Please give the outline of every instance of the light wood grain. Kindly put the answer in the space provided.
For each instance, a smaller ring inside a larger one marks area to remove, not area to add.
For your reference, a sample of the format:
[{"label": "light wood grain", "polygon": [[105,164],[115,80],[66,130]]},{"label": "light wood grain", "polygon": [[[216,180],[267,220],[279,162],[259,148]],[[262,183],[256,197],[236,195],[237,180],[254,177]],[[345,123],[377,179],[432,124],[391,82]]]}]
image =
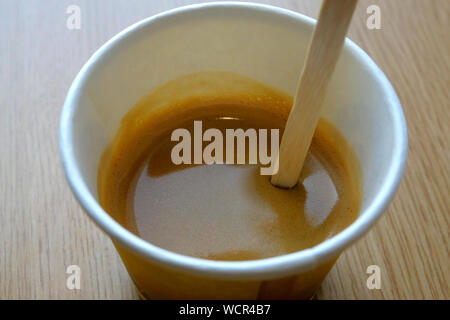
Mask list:
[{"label": "light wood grain", "polygon": [[292,109],[289,115],[284,133],[281,141],[277,167],[280,169],[271,178],[271,183],[276,186],[284,188],[293,188],[298,182],[305,158],[310,147],[311,141],[320,116],[320,112],[326,92],[337,62],[339,58],[357,1],[353,0],[343,0],[339,1],[329,0],[324,0],[320,10],[319,17],[310,42],[307,55],[297,88]]},{"label": "light wood grain", "polygon": [[[123,0],[97,1],[24,0],[18,1],[0,0],[0,264],[0,299],[114,299],[134,299],[138,297],[128,275],[110,241],[82,211],[67,186],[60,163],[57,139],[59,114],[68,88],[82,65],[99,46],[128,25],[153,14],[195,1],[137,1]],[[392,82],[402,103],[408,123],[410,146],[406,172],[395,199],[383,217],[367,235],[343,254],[325,281],[318,295],[319,299],[401,299],[422,298],[450,299],[449,272],[450,151],[449,60],[450,0],[413,0],[391,1],[360,0],[348,35],[371,56]],[[317,17],[320,1],[281,1],[262,1]],[[72,264],[80,265],[82,272],[81,290],[71,291],[66,288],[66,267]],[[382,275],[382,290],[367,290],[365,269],[372,264],[380,265]],[[66,9],[69,4],[79,4],[82,14],[81,30],[66,29]],[[382,30],[369,30],[366,26],[366,7],[374,3],[381,8]]]}]

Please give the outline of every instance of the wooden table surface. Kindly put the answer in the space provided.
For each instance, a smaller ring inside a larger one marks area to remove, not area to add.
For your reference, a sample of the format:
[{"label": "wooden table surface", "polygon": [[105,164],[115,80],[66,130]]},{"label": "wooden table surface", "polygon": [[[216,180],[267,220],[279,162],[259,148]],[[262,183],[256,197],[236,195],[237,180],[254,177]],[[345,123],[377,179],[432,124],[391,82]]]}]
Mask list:
[{"label": "wooden table surface", "polygon": [[[96,49],[115,34],[134,22],[165,10],[199,1],[170,0],[166,1],[126,0],[92,1],[40,0],[0,1],[0,299],[138,299],[132,283],[109,238],[99,230],[81,209],[67,185],[60,162],[58,146],[58,123],[62,105],[71,82],[84,63]],[[348,36],[365,50],[384,71],[397,91],[405,112],[409,133],[409,152],[406,172],[395,199],[381,219],[371,231],[342,255],[317,294],[320,299],[450,299],[449,281],[450,143],[449,65],[450,53],[450,0],[380,0],[360,0]],[[294,10],[316,18],[321,1],[267,0],[262,2]],[[69,290],[66,286],[66,267],[75,264],[81,267],[81,290]],[[67,7],[73,3],[81,8],[81,30],[70,30],[66,27]],[[370,30],[366,27],[367,7],[375,3],[381,10],[381,29]],[[379,265],[381,272],[381,290],[369,290],[366,285],[368,265]]]}]

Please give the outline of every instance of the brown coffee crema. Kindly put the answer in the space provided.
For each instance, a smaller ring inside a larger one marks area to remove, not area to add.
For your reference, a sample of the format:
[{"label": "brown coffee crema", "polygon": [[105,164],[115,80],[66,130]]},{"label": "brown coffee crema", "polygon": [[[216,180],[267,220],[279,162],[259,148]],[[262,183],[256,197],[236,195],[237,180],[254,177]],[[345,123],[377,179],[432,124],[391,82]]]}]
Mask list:
[{"label": "brown coffee crema", "polygon": [[279,129],[281,138],[293,99],[285,94],[246,77],[226,72],[203,72],[178,78],[160,87],[137,103],[124,117],[119,131],[100,161],[98,181],[99,200],[104,209],[124,227],[156,246],[185,255],[217,260],[248,260],[265,258],[290,253],[314,246],[343,230],[358,217],[362,199],[362,181],[359,161],[344,137],[326,120],[320,118],[298,185],[290,190],[279,189],[270,184],[270,176],[260,175],[259,165],[205,164],[201,165],[187,164],[175,165],[171,159],[171,149],[179,142],[170,140],[174,129],[185,128],[192,133],[194,120],[202,120],[203,131],[215,127],[225,134],[225,129]]}]

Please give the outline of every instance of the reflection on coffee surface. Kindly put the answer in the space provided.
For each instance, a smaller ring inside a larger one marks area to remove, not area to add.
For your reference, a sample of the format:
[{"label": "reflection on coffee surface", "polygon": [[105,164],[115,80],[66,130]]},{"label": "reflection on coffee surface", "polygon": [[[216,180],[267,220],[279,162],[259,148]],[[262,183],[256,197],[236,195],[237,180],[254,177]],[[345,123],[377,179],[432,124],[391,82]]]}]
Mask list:
[{"label": "reflection on coffee surface", "polygon": [[[201,121],[203,131],[214,127],[224,134],[227,129],[278,129],[281,137],[293,100],[287,95],[253,80],[236,74],[219,72],[203,72],[178,78],[157,89],[140,101],[123,119],[118,133],[100,161],[98,185],[100,202],[104,209],[126,228],[156,246],[182,254],[214,260],[246,260],[266,258],[289,253],[312,247],[341,231],[355,220],[359,213],[362,197],[361,171],[358,160],[345,139],[330,123],[323,119],[319,121],[298,185],[289,191],[272,186],[268,175],[261,175],[258,164],[174,164],[170,154],[178,142],[171,139],[172,132],[182,127],[194,135],[194,121]],[[204,141],[202,147],[206,147],[210,142]],[[227,151],[224,144],[224,159]]]}]

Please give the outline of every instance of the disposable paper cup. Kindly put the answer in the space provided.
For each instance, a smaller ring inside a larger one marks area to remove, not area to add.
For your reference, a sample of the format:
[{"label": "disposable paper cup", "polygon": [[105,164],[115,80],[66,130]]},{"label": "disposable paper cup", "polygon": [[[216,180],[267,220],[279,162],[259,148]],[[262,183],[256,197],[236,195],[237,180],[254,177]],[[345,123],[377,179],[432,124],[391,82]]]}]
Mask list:
[{"label": "disposable paper cup", "polygon": [[323,116],[337,127],[350,143],[360,160],[363,174],[363,201],[359,218],[342,232],[312,248],[289,254],[266,259],[236,262],[223,262],[195,258],[168,251],[145,241],[124,228],[102,209],[98,202],[97,187],[97,174],[100,156],[117,132],[122,118],[141,98],[162,84],[179,76],[201,71],[227,71],[242,74],[289,93],[294,93],[315,21],[303,15],[276,7],[246,3],[210,3],[183,7],[153,16],[135,24],[118,34],[99,49],[82,68],[71,86],[62,111],[60,126],[60,148],[66,176],[75,195],[86,212],[112,239],[141,295],[146,298],[215,299],[310,298],[344,249],[353,243],[373,226],[392,198],[403,173],[407,152],[407,130],[400,103],[387,78],[364,51],[347,39],[324,102]]}]

